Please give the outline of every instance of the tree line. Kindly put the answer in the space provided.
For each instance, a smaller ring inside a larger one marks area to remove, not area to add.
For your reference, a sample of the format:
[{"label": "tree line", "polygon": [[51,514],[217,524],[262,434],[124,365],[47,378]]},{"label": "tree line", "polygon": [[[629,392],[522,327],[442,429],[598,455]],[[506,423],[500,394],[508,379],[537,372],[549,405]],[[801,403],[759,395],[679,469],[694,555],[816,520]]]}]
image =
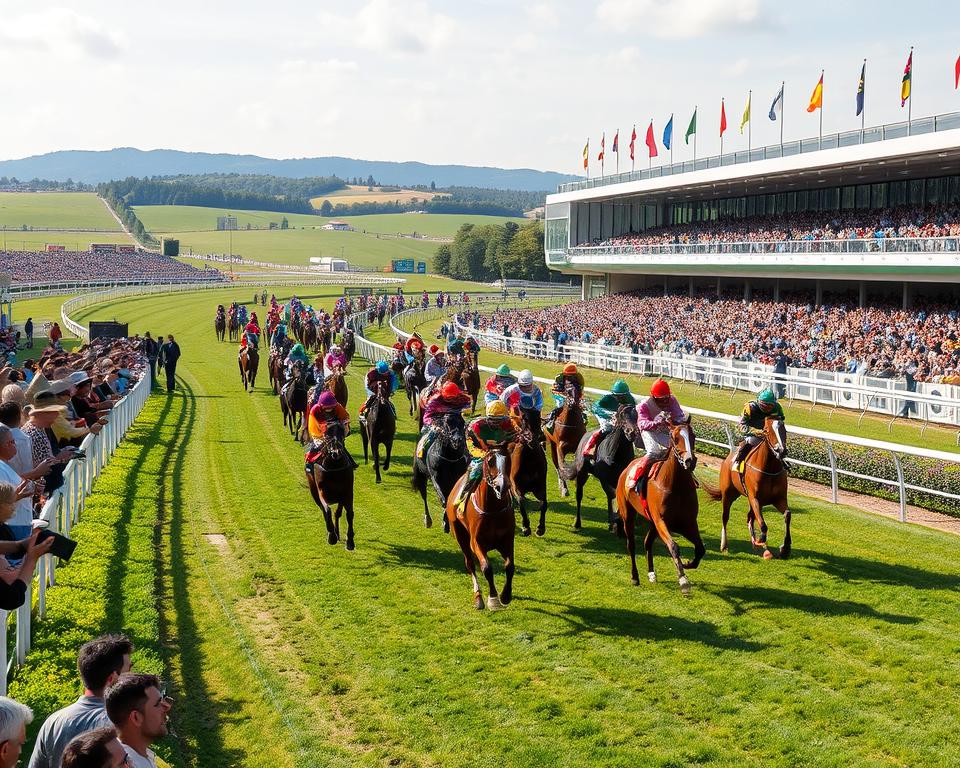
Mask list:
[{"label": "tree line", "polygon": [[435,272],[457,279],[487,282],[502,279],[519,279],[541,281],[550,280],[560,275],[546,268],[544,249],[544,230],[540,221],[532,221],[521,226],[514,222],[481,225],[465,224],[459,228],[452,243],[440,245],[433,258],[433,268]]},{"label": "tree line", "polygon": [[28,181],[23,181],[13,177],[0,176],[0,190],[22,192],[45,191],[84,192],[94,191],[95,187],[81,182],[76,182],[69,178],[65,181],[41,179],[35,178]]},{"label": "tree line", "polygon": [[188,184],[198,187],[221,189],[225,192],[240,192],[281,198],[306,200],[346,188],[347,182],[335,176],[292,178],[269,175],[232,173],[228,174],[211,173],[207,174],[190,175],[182,174],[177,176],[157,177],[151,180]]},{"label": "tree line", "polygon": [[103,198],[123,200],[127,206],[144,205],[180,205],[247,210],[259,210],[289,213],[316,214],[308,199],[302,198],[279,198],[268,194],[227,190],[180,181],[165,181],[128,177],[127,179],[98,184],[97,191]]},{"label": "tree line", "polygon": [[447,197],[436,196],[430,200],[388,201],[379,202],[375,201],[358,202],[349,204],[341,203],[334,205],[328,200],[324,200],[319,209],[319,215],[326,217],[341,217],[378,214],[390,214],[420,211],[432,213],[482,215],[517,217],[523,217],[522,208],[506,206],[487,201],[457,201]]}]

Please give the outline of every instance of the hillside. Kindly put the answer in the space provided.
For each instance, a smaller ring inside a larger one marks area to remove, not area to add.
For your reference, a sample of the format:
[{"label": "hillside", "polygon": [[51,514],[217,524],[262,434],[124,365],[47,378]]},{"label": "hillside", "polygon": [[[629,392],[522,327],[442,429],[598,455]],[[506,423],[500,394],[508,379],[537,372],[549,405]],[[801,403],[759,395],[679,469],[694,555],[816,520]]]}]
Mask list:
[{"label": "hillside", "polygon": [[0,162],[0,174],[18,178],[71,179],[92,184],[133,176],[142,177],[213,173],[243,173],[266,174],[295,178],[309,176],[367,177],[371,174],[380,184],[401,185],[430,185],[432,181],[439,187],[462,186],[533,191],[555,189],[558,184],[577,178],[566,174],[528,169],[507,169],[458,165],[434,165],[418,162],[368,161],[334,156],[290,159],[274,159],[251,155],[215,154],[162,149],[146,151],[134,148],[117,148],[103,151],[67,150]]}]

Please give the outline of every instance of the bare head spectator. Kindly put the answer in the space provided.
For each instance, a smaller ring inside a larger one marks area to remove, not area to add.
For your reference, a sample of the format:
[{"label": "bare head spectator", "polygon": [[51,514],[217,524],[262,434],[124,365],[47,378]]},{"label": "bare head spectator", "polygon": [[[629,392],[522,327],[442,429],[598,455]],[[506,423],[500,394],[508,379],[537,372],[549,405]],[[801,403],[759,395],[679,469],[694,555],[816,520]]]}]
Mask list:
[{"label": "bare head spectator", "polygon": [[61,764],[62,768],[122,768],[129,763],[126,753],[118,739],[116,730],[112,727],[102,727],[77,736],[66,747]]},{"label": "bare head spectator", "polygon": [[161,687],[159,679],[155,675],[127,673],[123,675],[106,690],[105,699],[107,713],[119,733],[119,737],[134,768],[156,768],[156,757],[149,746],[168,733],[167,722],[171,704]]},{"label": "bare head spectator", "polygon": [[4,696],[0,696],[0,768],[13,768],[17,765],[23,745],[26,740],[26,726],[33,720],[33,714],[30,708],[14,700]]},{"label": "bare head spectator", "polygon": [[78,657],[78,671],[84,687],[84,693],[76,702],[50,715],[43,724],[38,735],[28,768],[57,768],[67,746],[76,736],[98,728],[111,727],[111,722],[106,711],[103,697],[104,689],[130,670],[133,644],[125,635],[104,635],[86,643],[81,647]]},{"label": "bare head spectator", "polygon": [[202,270],[160,254],[137,249],[134,254],[99,251],[62,251],[58,252],[0,251],[0,271],[9,272],[14,282],[88,281],[97,280],[149,280],[200,281],[221,279],[221,274],[214,270]]},{"label": "bare head spectator", "polygon": [[0,393],[0,402],[4,403],[11,402],[18,404],[22,408],[26,403],[26,397],[23,389],[17,383],[10,383],[5,386]]}]

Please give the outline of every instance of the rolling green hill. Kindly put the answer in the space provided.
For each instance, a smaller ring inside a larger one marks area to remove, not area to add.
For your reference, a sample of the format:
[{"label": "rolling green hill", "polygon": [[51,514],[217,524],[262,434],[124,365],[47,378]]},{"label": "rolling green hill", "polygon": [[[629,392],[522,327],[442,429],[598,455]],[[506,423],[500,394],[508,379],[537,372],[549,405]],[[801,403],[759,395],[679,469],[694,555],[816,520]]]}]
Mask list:
[{"label": "rolling green hill", "polygon": [[25,226],[64,229],[99,229],[120,232],[121,228],[95,193],[27,192],[0,192],[0,228],[13,229]]}]

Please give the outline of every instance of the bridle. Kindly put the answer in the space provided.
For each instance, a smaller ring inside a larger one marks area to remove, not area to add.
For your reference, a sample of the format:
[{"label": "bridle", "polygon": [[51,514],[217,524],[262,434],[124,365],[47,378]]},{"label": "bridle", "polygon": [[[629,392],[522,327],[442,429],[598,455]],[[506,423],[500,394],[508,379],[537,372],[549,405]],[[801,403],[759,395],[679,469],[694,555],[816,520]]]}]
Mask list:
[{"label": "bridle", "polygon": [[[689,421],[678,425],[671,432],[671,442],[674,456],[682,468],[691,472],[695,470],[697,463],[697,458],[695,452],[695,437],[690,427]],[[686,450],[681,453],[680,446],[675,436],[678,431],[682,437]]]},{"label": "bridle", "polygon": [[[508,458],[503,448],[498,446],[487,451],[483,458],[483,480],[487,486],[491,488],[498,500],[503,498],[504,492],[511,493],[510,485],[507,481],[507,472],[506,467]],[[496,474],[492,473],[495,466]],[[493,457],[493,463],[489,460]]]}]

